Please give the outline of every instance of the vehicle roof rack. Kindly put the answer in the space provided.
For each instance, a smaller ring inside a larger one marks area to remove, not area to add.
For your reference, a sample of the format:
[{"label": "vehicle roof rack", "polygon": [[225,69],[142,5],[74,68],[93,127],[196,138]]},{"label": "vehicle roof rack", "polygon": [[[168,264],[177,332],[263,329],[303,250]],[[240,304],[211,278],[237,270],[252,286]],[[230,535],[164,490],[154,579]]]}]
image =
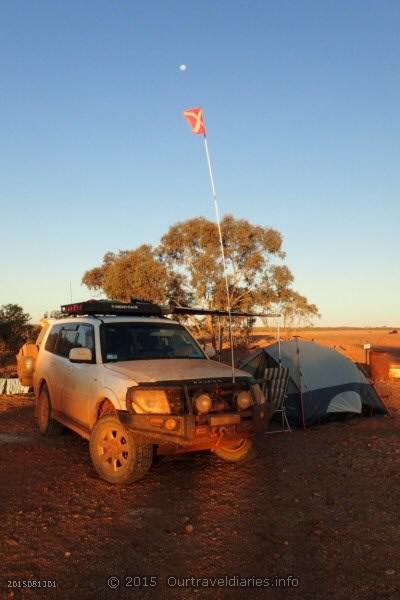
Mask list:
[{"label": "vehicle roof rack", "polygon": [[[229,316],[228,310],[206,309],[195,307],[178,306],[172,303],[168,306],[164,306],[140,299],[133,299],[128,303],[109,300],[92,300],[69,304],[61,306],[61,312],[63,316],[100,315],[129,316],[146,316],[163,317],[167,315]],[[264,317],[279,317],[279,314],[265,313],[254,313],[233,311],[230,313],[232,317]]]},{"label": "vehicle roof rack", "polygon": [[132,299],[130,303],[125,303],[109,300],[92,300],[64,305],[61,306],[61,314],[70,316],[74,315],[78,316],[83,315],[112,315],[119,316],[123,315],[130,316],[155,316],[162,317],[163,314],[159,305],[149,302],[137,299]]}]

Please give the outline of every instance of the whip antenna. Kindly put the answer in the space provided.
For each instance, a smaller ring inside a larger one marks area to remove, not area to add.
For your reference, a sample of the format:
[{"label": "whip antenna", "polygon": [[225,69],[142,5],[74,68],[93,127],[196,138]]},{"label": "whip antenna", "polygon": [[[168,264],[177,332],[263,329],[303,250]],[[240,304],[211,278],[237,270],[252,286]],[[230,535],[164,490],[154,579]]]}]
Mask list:
[{"label": "whip antenna", "polygon": [[183,112],[184,116],[188,121],[192,129],[193,133],[203,135],[205,149],[211,185],[212,194],[214,202],[221,252],[226,290],[229,333],[231,349],[232,380],[235,384],[235,371],[234,350],[232,324],[231,303],[225,255],[220,220],[220,216],[214,180],[213,172],[208,145],[202,108],[191,108]]}]

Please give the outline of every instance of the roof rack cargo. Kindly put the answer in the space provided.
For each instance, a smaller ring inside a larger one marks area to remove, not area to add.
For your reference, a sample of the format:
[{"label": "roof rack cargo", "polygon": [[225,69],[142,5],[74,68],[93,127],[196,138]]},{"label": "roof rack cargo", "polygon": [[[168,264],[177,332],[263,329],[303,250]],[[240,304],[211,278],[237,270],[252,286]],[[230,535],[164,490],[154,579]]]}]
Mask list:
[{"label": "roof rack cargo", "polygon": [[[61,313],[66,316],[93,315],[136,316],[147,316],[162,317],[166,315],[196,315],[228,316],[229,312],[225,310],[209,309],[194,307],[179,306],[172,304],[168,306],[163,306],[141,299],[132,299],[130,303],[125,303],[109,300],[92,300],[64,305],[61,306]],[[230,313],[232,317],[279,317],[279,314],[265,313],[254,313],[233,311]]]},{"label": "roof rack cargo", "polygon": [[61,306],[61,313],[64,315],[112,315],[119,316],[123,315],[130,316],[154,316],[163,317],[161,306],[145,301],[136,299],[132,299],[131,303],[124,303],[116,301],[102,300],[92,300],[76,303],[64,305]]}]

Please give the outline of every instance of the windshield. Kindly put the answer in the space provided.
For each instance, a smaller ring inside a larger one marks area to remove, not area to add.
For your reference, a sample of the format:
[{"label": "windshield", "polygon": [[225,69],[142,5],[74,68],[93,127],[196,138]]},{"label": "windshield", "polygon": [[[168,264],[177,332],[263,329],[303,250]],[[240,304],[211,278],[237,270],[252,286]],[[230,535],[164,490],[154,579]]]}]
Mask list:
[{"label": "windshield", "polygon": [[104,362],[138,360],[179,358],[186,359],[205,359],[204,354],[184,327],[175,324],[129,323],[111,323],[102,325],[102,353]]}]

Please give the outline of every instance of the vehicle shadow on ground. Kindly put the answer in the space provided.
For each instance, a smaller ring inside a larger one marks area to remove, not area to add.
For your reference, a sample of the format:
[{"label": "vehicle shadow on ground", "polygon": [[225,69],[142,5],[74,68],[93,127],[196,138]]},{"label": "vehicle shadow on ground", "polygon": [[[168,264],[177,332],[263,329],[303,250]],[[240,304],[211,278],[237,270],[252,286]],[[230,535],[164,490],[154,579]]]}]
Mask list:
[{"label": "vehicle shadow on ground", "polygon": [[31,405],[26,405],[19,407],[14,408],[0,413],[0,422],[12,421],[16,421],[21,419],[25,420],[27,418],[34,417],[34,408],[33,404]]}]

